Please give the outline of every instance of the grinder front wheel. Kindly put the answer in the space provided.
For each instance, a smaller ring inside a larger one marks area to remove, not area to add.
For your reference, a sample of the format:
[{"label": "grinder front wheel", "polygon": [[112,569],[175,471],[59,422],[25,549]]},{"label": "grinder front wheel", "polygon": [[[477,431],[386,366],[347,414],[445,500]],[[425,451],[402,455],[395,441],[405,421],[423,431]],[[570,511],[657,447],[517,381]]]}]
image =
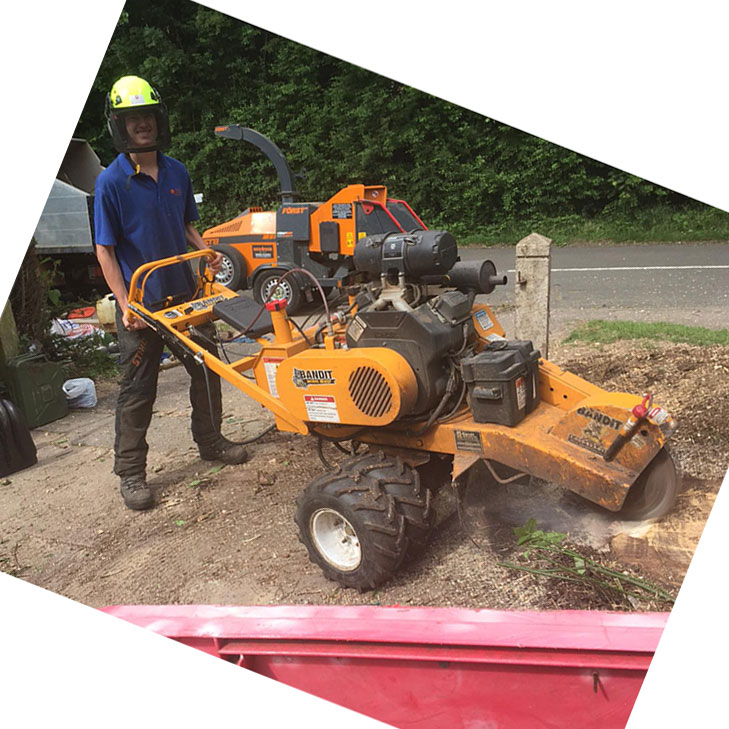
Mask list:
[{"label": "grinder front wheel", "polygon": [[664,447],[647,466],[636,481],[630,488],[620,513],[623,518],[630,520],[660,519],[668,513],[675,503],[679,488],[679,480],[673,460]]},{"label": "grinder front wheel", "polygon": [[367,453],[343,462],[335,473],[325,474],[313,481],[298,499],[295,519],[299,529],[299,538],[306,547],[311,561],[319,566],[326,577],[346,587],[353,587],[361,591],[373,589],[394,575],[405,559],[423,545],[432,526],[432,510],[429,497],[420,486],[417,474],[399,459],[388,458],[381,453]]}]

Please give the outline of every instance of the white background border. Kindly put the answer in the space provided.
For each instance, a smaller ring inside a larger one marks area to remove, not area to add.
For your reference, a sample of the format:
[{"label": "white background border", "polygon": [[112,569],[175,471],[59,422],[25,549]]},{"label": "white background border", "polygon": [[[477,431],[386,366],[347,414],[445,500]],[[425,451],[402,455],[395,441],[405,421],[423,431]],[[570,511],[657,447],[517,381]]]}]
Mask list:
[{"label": "white background border", "polygon": [[[328,2],[228,2],[206,4],[396,79],[724,209],[729,209],[729,130],[727,126],[726,12],[721,3],[543,3],[469,3],[453,0],[430,11],[425,3],[397,2],[357,5]],[[1,196],[5,237],[0,247],[0,304],[4,303],[96,73],[122,5],[115,0],[4,4],[2,12],[3,109],[2,114],[3,170]],[[141,715],[146,722],[170,716],[156,691],[116,717],[113,713],[126,703],[123,674],[139,666],[152,682],[181,666],[181,656],[171,642],[114,638],[114,656],[81,650],[84,637],[101,641],[119,632],[86,608],[0,575],[0,630],[4,647],[0,680],[6,717],[20,711],[53,721],[65,714],[44,697],[47,688],[64,688],[78,700],[69,716],[79,727],[100,721],[113,725]],[[705,726],[724,714],[724,660],[729,644],[725,617],[725,535],[728,523],[725,487],[714,510],[629,727]],[[191,683],[203,703],[228,666],[215,667],[177,678],[183,688]],[[177,726],[201,725],[188,693],[187,715],[174,716]],[[304,726],[305,717],[297,706],[288,716]],[[75,653],[64,638],[75,634]],[[38,660],[25,660],[35,648]]]}]

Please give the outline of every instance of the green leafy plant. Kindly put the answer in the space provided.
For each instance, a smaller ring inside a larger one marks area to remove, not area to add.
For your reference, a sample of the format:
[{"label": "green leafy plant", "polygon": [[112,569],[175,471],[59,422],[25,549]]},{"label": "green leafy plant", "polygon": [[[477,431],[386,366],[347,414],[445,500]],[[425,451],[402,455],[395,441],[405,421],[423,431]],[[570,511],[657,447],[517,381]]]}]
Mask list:
[{"label": "green leafy plant", "polygon": [[93,379],[100,377],[111,377],[117,375],[120,371],[119,365],[109,354],[108,347],[114,340],[113,336],[107,333],[70,338],[59,335],[50,335],[47,348],[50,356],[54,359],[66,363],[69,377],[89,377]]},{"label": "green leafy plant", "polygon": [[535,519],[531,518],[523,526],[514,528],[517,546],[525,548],[518,556],[518,562],[500,562],[501,567],[577,584],[594,593],[635,608],[643,601],[666,603],[673,603],[674,598],[668,591],[642,578],[606,566],[565,545],[568,536],[564,533],[544,531],[537,528]]}]

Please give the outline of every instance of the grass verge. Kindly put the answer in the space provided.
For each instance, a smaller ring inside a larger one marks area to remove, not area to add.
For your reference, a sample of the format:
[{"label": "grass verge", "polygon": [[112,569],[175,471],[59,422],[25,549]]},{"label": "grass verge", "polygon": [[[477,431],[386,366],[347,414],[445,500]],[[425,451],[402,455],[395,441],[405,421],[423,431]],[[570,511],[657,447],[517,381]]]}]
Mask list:
[{"label": "grass verge", "polygon": [[564,342],[612,343],[619,340],[630,339],[642,339],[657,340],[701,346],[729,346],[729,330],[712,330],[707,328],[668,323],[655,323],[624,321],[591,320],[570,333]]},{"label": "grass verge", "polygon": [[677,209],[659,206],[653,208],[625,213],[607,212],[591,217],[576,214],[557,216],[538,216],[486,225],[476,230],[462,230],[457,222],[445,227],[457,237],[459,245],[513,245],[532,232],[537,232],[552,239],[555,245],[604,242],[623,243],[695,241],[729,241],[729,213],[707,206],[685,207]]}]

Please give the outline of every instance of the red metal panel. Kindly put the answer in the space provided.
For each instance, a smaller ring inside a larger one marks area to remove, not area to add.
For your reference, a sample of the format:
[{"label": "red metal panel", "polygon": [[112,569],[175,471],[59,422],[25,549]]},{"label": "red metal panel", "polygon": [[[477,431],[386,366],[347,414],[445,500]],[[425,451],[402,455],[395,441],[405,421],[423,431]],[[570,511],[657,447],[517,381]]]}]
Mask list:
[{"label": "red metal panel", "polygon": [[242,607],[202,606],[118,606],[105,611],[269,677],[399,727],[503,727],[531,729],[538,727],[572,727],[603,729],[624,728],[665,623],[666,614],[633,614],[573,611],[559,612],[508,612],[457,609],[306,606]]}]

